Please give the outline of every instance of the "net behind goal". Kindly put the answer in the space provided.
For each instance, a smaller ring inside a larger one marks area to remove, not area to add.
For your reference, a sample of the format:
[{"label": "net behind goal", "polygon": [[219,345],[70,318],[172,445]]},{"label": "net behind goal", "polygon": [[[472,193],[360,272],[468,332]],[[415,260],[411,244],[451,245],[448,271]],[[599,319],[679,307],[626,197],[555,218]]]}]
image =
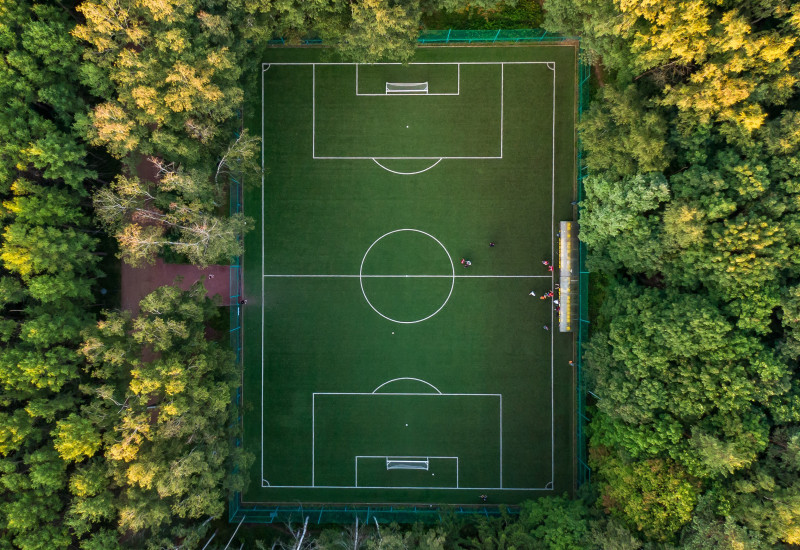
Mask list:
[{"label": "net behind goal", "polygon": [[428,94],[428,82],[412,83],[404,83],[386,82],[385,89],[387,94],[397,93],[414,94]]},{"label": "net behind goal", "polygon": [[396,459],[386,458],[386,469],[389,470],[399,469],[408,470],[429,470],[429,463],[428,459]]}]

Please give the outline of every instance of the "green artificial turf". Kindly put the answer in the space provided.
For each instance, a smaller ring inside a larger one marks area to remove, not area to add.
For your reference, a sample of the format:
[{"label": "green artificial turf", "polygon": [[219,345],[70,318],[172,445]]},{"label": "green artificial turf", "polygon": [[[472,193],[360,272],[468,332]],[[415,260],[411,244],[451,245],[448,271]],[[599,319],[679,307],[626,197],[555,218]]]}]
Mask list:
[{"label": "green artificial turf", "polygon": [[[558,221],[572,218],[574,179],[575,48],[552,46],[464,48],[420,48],[413,65],[365,65],[329,64],[320,49],[271,49],[264,52],[263,98],[247,113],[251,130],[264,135],[264,187],[246,192],[243,209],[257,224],[246,239],[243,362],[243,447],[257,456],[243,502],[478,504],[483,493],[494,503],[516,504],[524,499],[572,490],[574,477],[572,335],[557,332],[551,301],[538,299],[558,282],[540,261],[553,258]],[[429,82],[429,95],[356,95],[356,81],[361,94],[383,94],[386,82]],[[404,457],[414,459],[413,468],[386,468]]]}]

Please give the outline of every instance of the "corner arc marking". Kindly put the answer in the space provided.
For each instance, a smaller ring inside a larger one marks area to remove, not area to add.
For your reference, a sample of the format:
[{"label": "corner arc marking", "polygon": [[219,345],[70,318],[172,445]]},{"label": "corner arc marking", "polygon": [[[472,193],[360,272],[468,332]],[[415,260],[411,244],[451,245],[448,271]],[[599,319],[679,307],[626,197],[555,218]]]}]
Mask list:
[{"label": "corner arc marking", "polygon": [[546,64],[549,69],[555,71],[555,62],[547,62]]},{"label": "corner arc marking", "polygon": [[441,162],[444,158],[440,158],[434,163],[430,166],[422,170],[417,171],[413,172],[406,172],[394,171],[380,163],[376,158],[371,158],[378,166],[387,171],[399,175],[414,175],[422,173],[427,171],[433,168]]},{"label": "corner arc marking", "polygon": [[443,395],[443,394],[437,387],[430,383],[424,380],[418,378],[410,377],[402,377],[389,380],[383,383],[374,389],[371,393],[376,394],[380,389],[388,384],[398,381],[405,380],[411,380],[423,383],[423,384],[427,385],[436,391],[438,394]]}]

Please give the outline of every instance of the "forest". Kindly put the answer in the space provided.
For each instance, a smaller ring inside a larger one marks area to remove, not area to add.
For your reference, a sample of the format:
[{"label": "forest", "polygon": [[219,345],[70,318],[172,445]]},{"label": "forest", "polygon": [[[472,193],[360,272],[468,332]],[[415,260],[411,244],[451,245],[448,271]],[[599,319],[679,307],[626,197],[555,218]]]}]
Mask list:
[{"label": "forest", "polygon": [[[578,129],[586,169],[579,233],[591,256],[591,337],[583,352],[591,398],[587,407],[591,480],[574,499],[551,497],[524,504],[519,515],[465,523],[447,515],[438,526],[354,526],[321,530],[246,528],[239,535],[249,548],[427,548],[756,549],[800,545],[800,114],[798,45],[800,4],[789,0],[544,0],[357,0],[84,0],[1,0],[0,13],[0,549],[201,548],[225,524],[226,498],[242,488],[252,457],[236,448],[238,367],[226,342],[206,337],[221,311],[199,283],[186,292],[169,285],[146,296],[136,317],[119,308],[119,261],[142,266],[161,256],[206,267],[240,254],[247,218],[228,214],[227,194],[234,171],[257,176],[259,139],[239,131],[244,92],[260,52],[274,36],[296,45],[306,37],[320,38],[346,60],[409,60],[421,28],[543,27],[554,34],[580,38],[582,59],[592,68],[591,97]],[[144,160],[157,168],[152,182],[136,169]],[[222,534],[208,548],[224,547]]]}]

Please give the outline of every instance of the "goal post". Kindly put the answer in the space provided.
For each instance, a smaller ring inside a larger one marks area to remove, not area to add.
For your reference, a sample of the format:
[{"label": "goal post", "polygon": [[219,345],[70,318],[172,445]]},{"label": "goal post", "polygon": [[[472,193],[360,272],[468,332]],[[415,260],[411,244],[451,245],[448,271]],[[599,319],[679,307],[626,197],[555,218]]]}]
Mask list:
[{"label": "goal post", "polygon": [[354,487],[391,488],[442,488],[455,489],[460,487],[459,474],[459,458],[455,456],[397,456],[364,455],[355,457]]},{"label": "goal post", "polygon": [[385,90],[386,94],[428,94],[429,89],[428,82],[407,83],[393,82],[385,82]]},{"label": "goal post", "polygon": [[410,470],[423,470],[427,471],[429,468],[429,462],[428,458],[422,459],[394,458],[386,457],[386,469],[389,470],[401,469]]}]

